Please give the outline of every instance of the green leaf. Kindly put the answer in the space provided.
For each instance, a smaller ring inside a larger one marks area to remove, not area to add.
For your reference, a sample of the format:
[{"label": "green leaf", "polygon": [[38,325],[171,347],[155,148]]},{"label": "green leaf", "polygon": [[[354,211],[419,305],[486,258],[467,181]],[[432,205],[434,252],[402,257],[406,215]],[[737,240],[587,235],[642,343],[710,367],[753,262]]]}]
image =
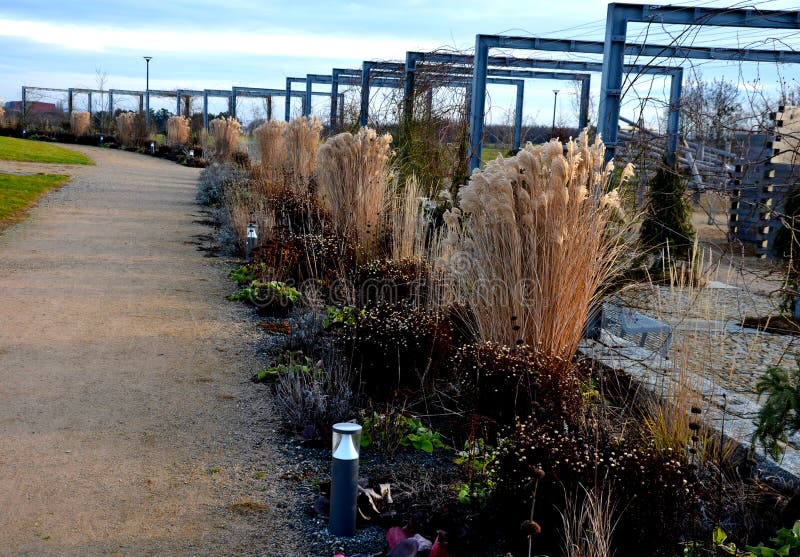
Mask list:
[{"label": "green leaf", "polygon": [[713,532],[712,537],[712,541],[714,545],[720,545],[724,543],[727,538],[727,534],[720,527],[716,527]]},{"label": "green leaf", "polygon": [[420,442],[420,446],[416,448],[430,454],[433,452],[434,448],[433,444],[430,440],[426,439]]}]

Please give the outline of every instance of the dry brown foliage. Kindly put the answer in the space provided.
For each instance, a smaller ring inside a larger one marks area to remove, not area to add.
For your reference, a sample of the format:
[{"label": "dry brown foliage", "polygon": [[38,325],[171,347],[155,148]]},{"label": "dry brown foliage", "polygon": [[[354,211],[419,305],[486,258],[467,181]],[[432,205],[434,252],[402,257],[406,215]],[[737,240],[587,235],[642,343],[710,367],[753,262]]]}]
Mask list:
[{"label": "dry brown foliage", "polygon": [[362,127],[357,134],[343,133],[330,138],[320,149],[317,170],[320,197],[333,216],[334,224],[339,234],[352,240],[357,248],[360,262],[378,256],[380,224],[389,199],[390,172],[389,168],[391,135],[378,136],[374,130]]},{"label": "dry brown foliage", "polygon": [[90,116],[88,112],[76,112],[74,111],[70,113],[70,129],[75,136],[82,136],[89,130],[90,124]]},{"label": "dry brown foliage", "polygon": [[184,145],[189,141],[190,131],[190,119],[184,116],[173,116],[168,119],[167,126],[167,137],[169,145],[174,146],[180,146]]},{"label": "dry brown foliage", "polygon": [[309,119],[304,117],[293,119],[288,125],[285,132],[286,164],[285,168],[288,176],[289,185],[295,189],[307,189],[317,163],[317,157],[320,146],[320,135],[323,125],[312,115]]},{"label": "dry brown foliage", "polygon": [[514,157],[497,159],[473,174],[469,182],[459,193],[460,208],[447,212],[449,264],[457,287],[457,294],[472,317],[470,322],[479,338],[511,345],[520,340],[549,354],[569,360],[574,355],[581,337],[589,308],[597,300],[602,284],[617,270],[622,236],[612,231],[611,221],[618,205],[615,191],[607,192],[614,165],[604,163],[605,148],[599,140],[590,144],[584,132],[577,142],[572,140],[564,146],[556,140],[540,146],[528,145]]},{"label": "dry brown foliage", "polygon": [[120,144],[127,146],[132,146],[135,144],[136,132],[136,114],[131,112],[124,112],[117,115],[116,120],[117,134]]},{"label": "dry brown foliage", "polygon": [[238,150],[241,133],[241,126],[237,120],[229,117],[223,118],[216,118],[209,122],[209,134],[213,140],[215,155],[222,158],[229,157],[234,151]]},{"label": "dry brown foliage", "polygon": [[286,171],[285,167],[287,159],[287,141],[286,137],[287,123],[283,121],[272,120],[263,124],[254,130],[254,136],[256,148],[260,163],[260,177],[266,188],[267,192],[276,191],[285,184]]}]

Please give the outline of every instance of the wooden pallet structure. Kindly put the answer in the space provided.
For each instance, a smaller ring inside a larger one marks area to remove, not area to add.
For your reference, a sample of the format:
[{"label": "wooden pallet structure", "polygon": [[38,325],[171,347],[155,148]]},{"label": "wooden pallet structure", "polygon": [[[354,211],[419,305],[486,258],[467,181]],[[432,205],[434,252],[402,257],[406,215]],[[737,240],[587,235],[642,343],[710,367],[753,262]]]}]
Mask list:
[{"label": "wooden pallet structure", "polygon": [[744,156],[736,161],[728,189],[730,193],[729,220],[729,237],[753,248],[756,256],[763,258],[774,256],[773,247],[775,236],[782,223],[783,211],[788,193],[800,184],[800,107],[780,106],[778,111],[770,114],[771,128],[768,134],[750,135],[745,142]]}]

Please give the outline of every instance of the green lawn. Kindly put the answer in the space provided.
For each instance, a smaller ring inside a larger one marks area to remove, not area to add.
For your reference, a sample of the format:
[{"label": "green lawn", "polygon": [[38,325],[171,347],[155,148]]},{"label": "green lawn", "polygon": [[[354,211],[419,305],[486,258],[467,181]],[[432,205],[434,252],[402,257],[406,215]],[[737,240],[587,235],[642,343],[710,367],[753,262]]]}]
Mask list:
[{"label": "green lawn", "polygon": [[68,180],[69,176],[44,174],[28,175],[16,175],[0,173],[0,229],[20,219],[27,209],[35,203],[39,198],[50,190],[62,184]]},{"label": "green lawn", "polygon": [[495,159],[502,154],[504,157],[509,149],[502,149],[482,147],[481,154],[482,161],[484,165],[489,162]]},{"label": "green lawn", "polygon": [[83,154],[78,152],[55,145],[43,142],[6,137],[0,137],[0,160],[9,160],[14,161],[89,165],[94,164],[92,160]]}]

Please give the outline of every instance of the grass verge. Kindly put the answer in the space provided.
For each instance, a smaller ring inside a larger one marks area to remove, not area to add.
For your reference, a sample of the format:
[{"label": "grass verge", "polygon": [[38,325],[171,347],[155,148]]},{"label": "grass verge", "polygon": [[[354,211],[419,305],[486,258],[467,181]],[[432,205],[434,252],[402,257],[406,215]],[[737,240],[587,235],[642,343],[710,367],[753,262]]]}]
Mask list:
[{"label": "grass verge", "polygon": [[0,160],[9,160],[14,161],[90,165],[94,164],[90,158],[81,153],[55,145],[41,142],[8,137],[0,137]]},{"label": "grass verge", "polygon": [[28,209],[42,196],[49,191],[63,184],[68,180],[70,176],[41,174],[29,175],[17,175],[0,173],[0,230],[20,220]]}]

